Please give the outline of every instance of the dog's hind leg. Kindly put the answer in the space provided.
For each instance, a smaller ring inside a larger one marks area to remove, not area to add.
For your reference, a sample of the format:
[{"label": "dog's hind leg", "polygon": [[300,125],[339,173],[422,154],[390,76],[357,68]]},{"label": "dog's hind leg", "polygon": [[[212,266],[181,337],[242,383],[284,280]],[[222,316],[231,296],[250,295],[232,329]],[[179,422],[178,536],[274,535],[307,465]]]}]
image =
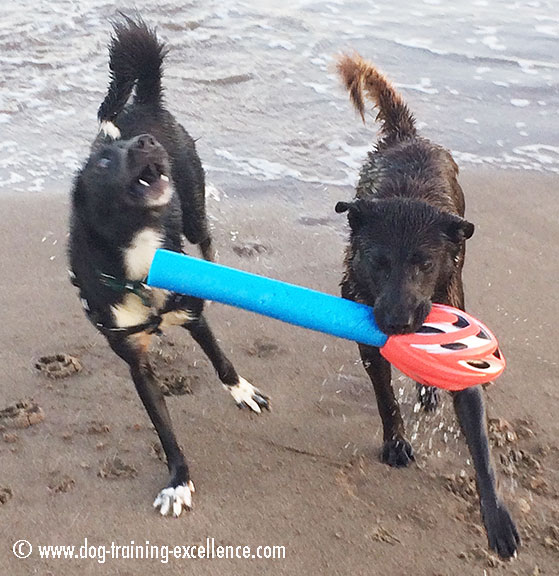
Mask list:
[{"label": "dog's hind leg", "polygon": [[[195,207],[191,206],[189,209],[190,213],[184,218],[183,227],[183,232],[189,243],[197,245],[203,258],[208,261],[215,262],[216,256],[206,218],[205,208],[200,206]],[[195,214],[191,213],[195,209]]]},{"label": "dog's hind leg", "polygon": [[211,262],[215,262],[216,258],[216,253],[212,243],[212,240],[209,233],[206,238],[198,244],[201,253],[204,259]]},{"label": "dog's hind leg", "polygon": [[435,411],[438,407],[440,398],[438,389],[434,387],[421,384],[416,381],[416,388],[418,401],[426,412]]},{"label": "dog's hind leg", "polygon": [[129,337],[108,337],[109,343],[116,354],[128,363],[131,375],[140,398],[157,432],[166,456],[170,477],[167,487],[162,490],[154,501],[154,507],[159,508],[162,515],[171,513],[175,516],[179,516],[183,508],[191,508],[192,495],[194,488],[185,458],[177,442],[163,394],[155,379],[153,371],[147,358],[147,351],[150,337],[145,333],[140,333]]},{"label": "dog's hind leg", "polygon": [[408,466],[414,458],[412,447],[405,438],[405,430],[398,403],[391,385],[391,367],[388,361],[382,357],[378,348],[359,344],[359,348],[364,367],[371,380],[375,391],[379,413],[383,424],[383,439],[382,460],[391,466],[398,467]]},{"label": "dog's hind leg", "polygon": [[505,505],[497,493],[495,475],[490,456],[485,413],[481,390],[477,386],[453,393],[454,407],[461,427],[465,437],[474,463],[482,517],[487,533],[490,548],[494,550],[503,558],[509,558],[515,555],[520,543],[520,538],[515,525]]},{"label": "dog's hind leg", "polygon": [[207,218],[205,176],[200,160],[196,152],[194,142],[181,126],[184,137],[184,148],[174,156],[173,171],[173,177],[176,191],[180,200],[182,215],[182,231],[188,242],[198,246],[204,259],[210,261],[215,261],[215,251],[212,245],[212,240]]},{"label": "dog's hind leg", "polygon": [[212,364],[225,388],[229,391],[240,408],[247,407],[253,411],[259,413],[264,409],[269,409],[269,398],[257,388],[251,384],[245,379],[238,375],[233,365],[221,349],[204,317],[201,313],[196,319],[190,320],[183,325],[191,334],[193,338],[200,346]]}]

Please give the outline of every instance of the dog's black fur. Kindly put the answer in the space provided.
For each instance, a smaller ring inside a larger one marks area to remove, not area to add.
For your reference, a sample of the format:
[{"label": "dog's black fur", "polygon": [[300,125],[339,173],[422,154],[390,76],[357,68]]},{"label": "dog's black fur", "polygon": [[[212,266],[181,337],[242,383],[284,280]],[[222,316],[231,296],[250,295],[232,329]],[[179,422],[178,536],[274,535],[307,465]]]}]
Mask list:
[{"label": "dog's black fur", "polygon": [[[101,131],[93,143],[89,157],[75,179],[72,196],[71,230],[69,248],[72,278],[79,290],[83,305],[89,318],[106,337],[111,348],[128,363],[136,389],[156,429],[167,457],[170,479],[166,489],[161,492],[155,503],[164,514],[172,510],[175,515],[190,504],[190,496],[193,489],[186,461],[174,435],[163,395],[155,379],[147,357],[150,335],[168,324],[179,324],[188,330],[210,359],[220,379],[240,406],[248,406],[257,412],[268,407],[267,397],[241,378],[219,347],[203,316],[203,300],[149,289],[143,284],[156,247],[181,252],[183,233],[192,244],[197,244],[206,260],[214,257],[205,211],[204,173],[192,138],[164,107],[161,81],[166,48],[141,19],[122,17],[114,26],[114,35],[109,49],[111,77],[108,93],[99,109]],[[133,102],[127,102],[134,90]]]},{"label": "dog's black fur", "polygon": [[[388,81],[370,64],[356,56],[342,56],[338,64],[338,70],[356,108],[364,118],[363,89],[376,105],[381,126],[380,139],[362,169],[354,201],[337,203],[336,212],[347,212],[350,226],[350,241],[346,254],[346,269],[342,284],[342,296],[374,307],[375,318],[381,330],[389,335],[415,332],[425,320],[433,301],[464,309],[464,295],[461,276],[465,252],[465,240],[472,236],[475,227],[464,219],[464,197],[457,179],[458,169],[448,151],[417,135],[413,116]],[[483,400],[479,386],[453,393],[454,407],[475,464],[482,517],[488,534],[489,546],[504,558],[514,556],[520,541],[515,525],[497,492],[494,472],[490,457]],[[374,347],[358,345],[364,366],[373,384],[384,431],[383,460],[391,466],[407,466],[413,459],[412,447],[406,439],[399,407],[391,385],[391,366]],[[428,409],[436,408],[437,398],[433,388],[419,387],[419,400]]]}]

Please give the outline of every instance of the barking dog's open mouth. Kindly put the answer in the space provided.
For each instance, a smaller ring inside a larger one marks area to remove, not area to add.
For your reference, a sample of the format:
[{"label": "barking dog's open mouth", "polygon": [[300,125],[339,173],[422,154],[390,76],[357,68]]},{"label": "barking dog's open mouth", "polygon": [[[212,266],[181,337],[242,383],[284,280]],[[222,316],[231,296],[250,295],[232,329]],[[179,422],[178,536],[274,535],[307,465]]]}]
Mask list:
[{"label": "barking dog's open mouth", "polygon": [[150,206],[159,206],[165,204],[169,201],[171,193],[170,180],[165,167],[160,164],[152,162],[146,165],[131,185],[131,191],[134,196],[143,200]]},{"label": "barking dog's open mouth", "polygon": [[127,166],[129,173],[133,176],[129,188],[129,193],[135,204],[140,204],[146,207],[153,207],[164,206],[170,201],[172,194],[172,188],[170,180],[170,165],[167,153],[161,144],[150,134],[143,134],[128,141],[127,146]]},{"label": "barking dog's open mouth", "polygon": [[135,191],[139,194],[144,194],[149,190],[150,194],[156,194],[157,192],[161,192],[169,185],[169,177],[164,172],[163,167],[155,163],[151,163],[146,166],[139,175],[134,184]]}]

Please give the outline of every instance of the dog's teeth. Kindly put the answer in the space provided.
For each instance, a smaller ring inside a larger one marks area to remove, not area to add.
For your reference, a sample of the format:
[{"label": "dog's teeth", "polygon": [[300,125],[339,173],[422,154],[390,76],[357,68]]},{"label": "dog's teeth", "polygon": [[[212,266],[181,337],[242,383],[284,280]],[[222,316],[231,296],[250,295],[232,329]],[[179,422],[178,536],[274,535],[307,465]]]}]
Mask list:
[{"label": "dog's teeth", "polygon": [[150,186],[149,183],[142,179],[139,179],[139,183],[144,186],[148,187]]},{"label": "dog's teeth", "polygon": [[169,182],[169,177],[167,175],[163,174],[161,174],[160,179],[166,182]]}]

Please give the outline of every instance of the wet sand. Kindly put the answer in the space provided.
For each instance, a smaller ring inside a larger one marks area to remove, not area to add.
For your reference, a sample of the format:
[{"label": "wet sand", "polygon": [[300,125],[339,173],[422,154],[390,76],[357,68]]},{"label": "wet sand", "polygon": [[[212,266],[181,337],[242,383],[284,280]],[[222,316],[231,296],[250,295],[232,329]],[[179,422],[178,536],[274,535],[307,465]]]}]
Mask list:
[{"label": "wet sand", "polygon": [[[358,358],[357,345],[216,304],[208,307],[209,320],[241,374],[272,397],[272,412],[259,416],[239,411],[220,385],[207,360],[186,333],[176,328],[154,343],[152,356],[161,380],[172,395],[168,400],[177,435],[187,455],[196,487],[193,510],[177,519],[161,518],[150,505],[166,480],[166,467],[159,457],[158,440],[137,397],[126,368],[87,321],[66,272],[67,196],[57,193],[4,197],[2,225],[3,252],[0,410],[25,399],[33,399],[43,416],[20,428],[0,412],[0,574],[20,575],[131,574],[298,574],[468,576],[489,574],[554,575],[559,564],[559,436],[556,343],[559,339],[556,250],[559,241],[558,176],[518,172],[469,170],[460,178],[468,199],[467,217],[478,226],[469,244],[465,277],[468,309],[496,331],[509,364],[504,376],[486,392],[492,439],[503,493],[517,520],[524,543],[518,560],[504,565],[488,553],[472,483],[473,471],[447,397],[436,414],[416,413],[413,383],[402,377],[396,379],[408,432],[416,451],[417,463],[407,470],[391,470],[377,460],[382,436],[373,393]],[[264,183],[218,175],[211,178],[218,191],[208,200],[220,262],[337,294],[346,233],[344,218],[333,213],[334,201],[351,198],[352,188],[295,183],[289,180]],[[145,543],[174,546],[204,543],[208,536],[223,545],[285,545],[285,560],[172,560],[162,569],[158,560],[65,560],[15,559],[10,548],[18,538],[37,544],[82,544],[85,538],[94,545]],[[82,368],[66,378],[49,378],[35,366],[40,357],[67,354],[77,359]]]}]

